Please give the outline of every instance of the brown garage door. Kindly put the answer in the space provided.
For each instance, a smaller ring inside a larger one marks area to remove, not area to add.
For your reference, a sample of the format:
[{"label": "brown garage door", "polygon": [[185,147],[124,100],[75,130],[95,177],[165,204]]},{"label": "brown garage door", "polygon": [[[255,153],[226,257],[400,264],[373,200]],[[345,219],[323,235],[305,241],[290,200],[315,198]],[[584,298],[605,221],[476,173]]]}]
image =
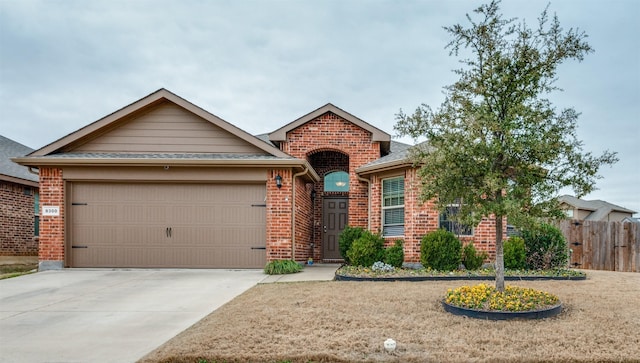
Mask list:
[{"label": "brown garage door", "polygon": [[172,267],[195,268],[263,268],[266,261],[266,213],[265,202],[266,188],[264,184],[156,184],[94,183],[72,183],[71,188],[70,223],[70,264],[74,267]]}]

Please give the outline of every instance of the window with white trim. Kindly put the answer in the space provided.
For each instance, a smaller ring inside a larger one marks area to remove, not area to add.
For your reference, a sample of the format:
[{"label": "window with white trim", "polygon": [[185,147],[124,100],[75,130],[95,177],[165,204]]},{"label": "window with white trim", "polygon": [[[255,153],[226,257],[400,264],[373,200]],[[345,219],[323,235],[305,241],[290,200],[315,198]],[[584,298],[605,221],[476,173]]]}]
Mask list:
[{"label": "window with white trim", "polygon": [[444,212],[441,212],[439,218],[439,223],[440,227],[456,235],[461,236],[473,236],[473,227],[459,222],[455,220],[455,215],[457,215],[459,211],[460,207],[460,200],[457,200],[456,202],[447,206]]},{"label": "window with white trim", "polygon": [[391,236],[404,236],[404,177],[401,176],[382,180],[382,233],[384,237]]}]

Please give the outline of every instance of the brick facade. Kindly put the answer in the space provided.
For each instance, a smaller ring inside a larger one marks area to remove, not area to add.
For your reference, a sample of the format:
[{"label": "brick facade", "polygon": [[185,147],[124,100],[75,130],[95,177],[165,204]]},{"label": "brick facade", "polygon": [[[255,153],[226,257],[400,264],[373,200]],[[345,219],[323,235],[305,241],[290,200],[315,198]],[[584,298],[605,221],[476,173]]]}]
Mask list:
[{"label": "brick facade", "polygon": [[39,189],[33,187],[1,180],[0,185],[0,256],[34,256],[38,255],[38,238],[34,235],[35,227],[35,199]]},{"label": "brick facade", "polygon": [[[405,217],[404,236],[389,237],[386,242],[390,244],[400,238],[404,240],[406,262],[418,262],[420,258],[420,241],[425,234],[438,228],[438,213],[432,202],[419,203],[420,186],[416,169],[404,166],[382,172],[373,172],[362,178],[355,170],[382,157],[381,143],[373,140],[372,128],[358,122],[364,128],[330,111],[294,127],[286,133],[286,139],[278,143],[280,150],[298,159],[306,160],[320,178],[318,183],[309,183],[310,177],[296,176],[294,170],[299,171],[299,167],[273,167],[267,171],[266,226],[266,260],[288,259],[305,261],[310,257],[316,260],[323,260],[322,238],[323,198],[338,196],[348,198],[348,225],[367,228],[374,232],[381,232],[382,205],[382,180],[390,177],[403,176],[405,181]],[[44,262],[52,268],[65,266],[65,186],[62,169],[42,166],[40,170],[40,206],[59,206],[61,216],[43,216],[40,221],[39,259],[42,267]],[[486,219],[475,228],[473,237],[462,239],[467,243],[472,240],[478,250],[487,251],[491,257],[495,257],[494,222]],[[341,171],[349,173],[349,192],[325,192],[323,179],[327,173]],[[275,180],[279,174],[283,183],[279,189],[276,185]],[[33,210],[29,210],[29,219],[33,222]],[[504,230],[506,236],[506,222]]]},{"label": "brick facade", "polygon": [[[381,157],[380,143],[371,141],[371,133],[335,114],[328,112],[303,124],[287,133],[287,141],[280,144],[280,149],[294,157],[307,160],[320,177],[320,182],[310,185],[305,185],[301,182],[296,186],[297,190],[306,190],[306,195],[296,194],[295,235],[295,260],[303,261],[310,257],[316,260],[322,260],[322,198],[329,196],[341,196],[349,198],[349,210],[348,225],[367,228],[376,233],[380,233],[382,229],[382,179],[403,176],[405,180],[405,235],[386,238],[386,245],[390,245],[399,238],[404,241],[405,262],[420,262],[420,241],[425,234],[439,228],[439,214],[432,201],[420,202],[420,181],[417,174],[417,169],[405,167],[367,176],[369,183],[359,178],[355,171],[357,168]],[[278,230],[268,221],[268,260],[291,257],[291,233],[285,233],[292,227],[285,221],[279,221],[274,225],[286,225],[287,231]],[[464,244],[472,242],[479,251],[487,251],[491,259],[495,257],[495,222],[484,219],[474,230],[474,236],[461,238]],[[324,178],[326,174],[335,171],[344,171],[349,173],[349,192],[324,192]],[[291,204],[283,200],[283,193],[291,193],[290,184],[291,174],[281,174],[288,182],[275,195],[273,208],[282,204],[282,209],[291,210]],[[312,201],[306,199],[312,187],[317,197]],[[283,219],[290,218],[290,213],[279,208]],[[310,206],[312,202],[313,214],[309,213]]]},{"label": "brick facade", "polygon": [[65,222],[64,183],[61,169],[53,168],[40,168],[40,206],[60,206],[60,216],[42,216],[40,220],[40,227],[39,256],[40,264],[46,263],[60,267],[64,266],[65,252]]},{"label": "brick facade", "polygon": [[349,198],[349,214],[348,225],[367,227],[369,218],[368,209],[368,184],[358,179],[355,169],[381,157],[379,142],[372,142],[370,132],[361,128],[331,112],[328,112],[288,132],[286,142],[282,142],[280,146],[281,150],[297,158],[309,161],[322,180],[315,185],[316,197],[313,204],[314,211],[312,218],[313,228],[313,259],[322,259],[322,234],[321,230],[322,216],[322,197],[326,196],[324,189],[323,179],[327,173],[339,170],[349,172],[349,193],[334,193],[330,195],[341,195]]}]

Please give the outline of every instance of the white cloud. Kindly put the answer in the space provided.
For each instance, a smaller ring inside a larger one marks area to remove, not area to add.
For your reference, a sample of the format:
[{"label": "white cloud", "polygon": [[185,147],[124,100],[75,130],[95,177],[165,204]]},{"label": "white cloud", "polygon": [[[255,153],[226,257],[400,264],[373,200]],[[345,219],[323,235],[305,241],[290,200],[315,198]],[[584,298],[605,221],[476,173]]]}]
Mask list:
[{"label": "white cloud", "polygon": [[[329,102],[392,134],[394,117],[400,108],[410,113],[422,102],[436,108],[442,100],[442,87],[456,81],[451,70],[460,66],[444,47],[450,39],[442,27],[465,22],[465,13],[471,12],[481,1],[324,1],[320,2],[285,0],[269,1],[66,1],[0,1],[0,133],[37,149],[150,93],[162,86],[249,132],[260,133],[271,131]],[[634,0],[612,0],[604,4],[597,0],[564,0],[551,2],[550,11],[557,14],[565,29],[573,27],[586,31],[595,50],[582,63],[570,62],[560,68],[558,85],[566,91],[551,95],[552,102],[559,107],[572,107],[581,112],[579,135],[587,150],[598,153],[605,149],[618,150],[621,162],[610,169],[603,169],[604,180],[599,183],[598,197],[639,211],[640,157],[636,141],[640,139],[640,26],[636,19],[640,11],[640,3]],[[502,3],[505,16],[525,18],[531,27],[546,3],[517,0]]]}]

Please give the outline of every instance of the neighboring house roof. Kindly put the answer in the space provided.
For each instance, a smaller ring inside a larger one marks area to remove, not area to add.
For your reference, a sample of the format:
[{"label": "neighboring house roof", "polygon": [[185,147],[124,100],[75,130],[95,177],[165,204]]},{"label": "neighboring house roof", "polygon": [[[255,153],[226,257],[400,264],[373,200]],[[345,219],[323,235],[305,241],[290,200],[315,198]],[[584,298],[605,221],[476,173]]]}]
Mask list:
[{"label": "neighboring house roof", "polygon": [[626,217],[621,221],[624,223],[636,223],[640,224],[640,218]]},{"label": "neighboring house roof", "polygon": [[633,214],[637,212],[602,200],[585,200],[568,195],[563,195],[558,198],[560,203],[564,203],[577,209],[591,211],[592,213],[587,216],[584,220],[597,221],[602,220],[612,212],[620,212]]},{"label": "neighboring house roof", "polygon": [[0,135],[0,180],[3,180],[35,187],[38,187],[38,176],[30,172],[27,167],[22,166],[12,161],[11,158],[23,156],[32,152],[33,149]]},{"label": "neighboring house roof", "polygon": [[294,130],[302,125],[319,117],[328,112],[330,112],[346,120],[371,133],[372,137],[371,141],[376,142],[380,142],[382,149],[384,155],[389,152],[391,138],[389,134],[375,127],[355,116],[330,103],[329,103],[321,107],[274,131],[268,135],[268,139],[276,145],[282,141],[286,141],[286,136],[287,132]]}]

